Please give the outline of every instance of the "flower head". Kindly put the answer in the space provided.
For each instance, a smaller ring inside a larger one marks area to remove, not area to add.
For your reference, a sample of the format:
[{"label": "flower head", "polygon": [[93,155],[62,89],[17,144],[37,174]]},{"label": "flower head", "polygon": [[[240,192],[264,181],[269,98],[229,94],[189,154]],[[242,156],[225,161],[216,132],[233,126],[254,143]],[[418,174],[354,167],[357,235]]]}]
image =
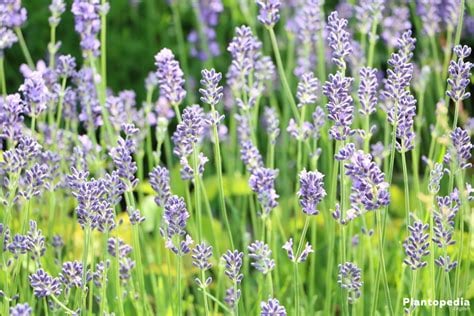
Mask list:
[{"label": "flower head", "polygon": [[27,304],[29,303],[25,303],[21,304],[18,304],[10,308],[10,316],[28,316],[32,315],[33,311],[31,307]]},{"label": "flower head", "polygon": [[279,21],[280,17],[280,12],[281,0],[256,0],[256,2],[259,7],[259,11],[258,20],[263,24],[268,27],[272,27]]},{"label": "flower head", "polygon": [[269,246],[263,242],[257,240],[248,246],[249,258],[252,260],[251,265],[256,269],[265,275],[270,272],[274,269],[275,263],[273,259],[271,259],[272,252]]},{"label": "flower head", "polygon": [[339,264],[338,283],[342,289],[345,289],[348,293],[348,302],[352,304],[360,297],[361,293],[361,288],[363,284],[361,280],[361,269],[355,264],[351,262],[347,262],[343,264]]},{"label": "flower head", "polygon": [[200,82],[203,88],[199,89],[201,96],[201,101],[208,104],[212,106],[216,106],[221,100],[223,96],[223,87],[218,84],[222,78],[222,74],[214,70],[216,69],[211,69],[209,70],[205,69],[201,71],[202,78]]},{"label": "flower head", "polygon": [[408,227],[410,234],[403,244],[404,249],[407,256],[404,260],[404,263],[408,265],[412,270],[416,270],[422,268],[427,265],[427,262],[423,261],[423,257],[427,256],[430,253],[429,248],[429,235],[424,231],[428,229],[428,224],[424,224],[420,221],[415,221],[412,225]]},{"label": "flower head", "polygon": [[299,202],[302,208],[304,213],[308,215],[316,215],[320,213],[317,209],[317,206],[322,200],[326,195],[326,192],[324,188],[324,184],[323,180],[324,176],[323,174],[317,171],[310,171],[302,170],[299,175],[300,181],[300,188],[298,192]]},{"label": "flower head", "polygon": [[456,102],[470,98],[470,92],[466,92],[466,89],[470,82],[470,78],[471,70],[474,66],[471,62],[467,61],[466,63],[465,59],[469,57],[472,51],[470,47],[466,46],[456,45],[453,50],[456,55],[459,59],[457,61],[451,60],[448,70],[449,74],[449,78],[447,81],[450,86],[450,90],[446,92],[449,97],[455,102]]},{"label": "flower head", "polygon": [[155,198],[155,201],[159,207],[164,207],[168,199],[171,195],[170,182],[170,177],[168,169],[164,167],[158,166],[151,171],[149,175],[150,183],[152,187],[157,194]]},{"label": "flower head", "polygon": [[265,302],[260,302],[261,311],[260,315],[263,316],[285,316],[287,315],[285,307],[281,305],[278,299],[273,298],[269,298],[269,300]]},{"label": "flower head", "polygon": [[186,95],[186,92],[183,87],[184,83],[185,83],[184,74],[181,69],[179,64],[171,50],[164,48],[155,56],[155,64],[157,68],[156,76],[157,75],[160,90],[160,94],[166,98],[170,103],[178,105],[182,102]]},{"label": "flower head", "polygon": [[262,208],[263,212],[262,216],[267,216],[274,208],[278,206],[278,202],[277,200],[279,196],[276,192],[275,187],[275,180],[278,173],[278,170],[271,169],[267,168],[256,168],[252,174],[249,179],[249,185],[253,192],[257,193],[257,198]]},{"label": "flower head", "polygon": [[35,273],[29,276],[29,280],[30,284],[33,289],[35,296],[39,298],[47,297],[53,295],[59,295],[61,292],[61,284],[59,278],[54,278],[42,269],[38,269]]},{"label": "flower head", "polygon": [[332,50],[332,60],[339,68],[344,69],[346,66],[346,60],[348,56],[352,53],[353,49],[350,40],[350,34],[346,29],[348,22],[345,18],[339,18],[337,11],[333,11],[328,17],[327,28],[328,34],[328,39],[329,45]]},{"label": "flower head", "polygon": [[451,138],[453,149],[453,153],[456,157],[455,161],[459,166],[461,168],[470,168],[472,164],[469,162],[471,158],[471,153],[473,146],[470,140],[469,133],[458,126],[454,131],[451,132]]},{"label": "flower head", "polygon": [[364,67],[360,69],[360,84],[358,92],[359,101],[361,105],[361,109],[359,109],[360,114],[367,116],[373,113],[376,109],[377,99],[377,95],[378,83],[376,75],[378,69],[368,67]]},{"label": "flower head", "polygon": [[317,95],[319,88],[319,81],[311,71],[307,73],[303,74],[297,88],[297,97],[299,101],[298,108],[306,105],[314,104],[316,101],[318,96]]}]

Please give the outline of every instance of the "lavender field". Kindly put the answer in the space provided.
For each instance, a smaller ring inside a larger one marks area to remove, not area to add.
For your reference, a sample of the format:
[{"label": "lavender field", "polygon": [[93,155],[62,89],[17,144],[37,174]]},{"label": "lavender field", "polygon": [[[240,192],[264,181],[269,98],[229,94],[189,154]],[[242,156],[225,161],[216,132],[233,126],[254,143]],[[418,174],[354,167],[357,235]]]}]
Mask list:
[{"label": "lavender field", "polygon": [[471,138],[474,134],[473,91],[474,0],[359,1],[289,0],[0,0],[0,315],[262,315],[266,316],[347,315],[474,315],[474,197]]}]

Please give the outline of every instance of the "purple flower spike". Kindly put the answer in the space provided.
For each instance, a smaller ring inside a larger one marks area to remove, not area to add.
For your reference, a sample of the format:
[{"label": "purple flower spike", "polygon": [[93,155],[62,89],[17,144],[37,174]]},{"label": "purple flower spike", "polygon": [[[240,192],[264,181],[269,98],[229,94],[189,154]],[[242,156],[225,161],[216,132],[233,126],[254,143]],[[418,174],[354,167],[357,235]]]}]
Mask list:
[{"label": "purple flower spike", "polygon": [[363,284],[361,280],[361,269],[355,264],[351,262],[347,262],[343,264],[339,264],[338,283],[342,289],[345,289],[348,293],[348,301],[350,304],[355,303],[358,298],[360,297],[361,293],[361,288]]},{"label": "purple flower spike", "polygon": [[24,83],[20,86],[19,91],[23,93],[25,104],[27,104],[28,109],[28,113],[32,116],[38,116],[47,109],[47,103],[50,97],[50,93],[40,72],[35,71],[30,74],[26,78]]},{"label": "purple flower spike", "polygon": [[197,244],[193,250],[192,253],[193,253],[192,258],[193,259],[192,264],[199,269],[203,271],[209,270],[212,266],[212,265],[209,260],[212,256],[212,252],[213,250],[212,246],[209,245],[203,242],[204,243]]},{"label": "purple flower spike", "polygon": [[58,278],[54,278],[42,269],[38,269],[35,273],[30,275],[29,278],[30,285],[32,286],[35,296],[39,298],[47,297],[53,295],[57,295],[61,294],[61,284]]},{"label": "purple flower spike", "polygon": [[68,289],[75,287],[78,288],[82,288],[83,266],[81,262],[77,261],[69,261],[63,263],[62,269],[59,275],[62,284]]},{"label": "purple flower spike", "polygon": [[15,306],[10,308],[10,316],[28,316],[32,315],[33,312],[31,307],[27,304],[29,303],[24,303],[22,304],[18,304]]},{"label": "purple flower spike", "polygon": [[232,281],[237,284],[240,284],[243,278],[243,274],[239,273],[242,266],[243,260],[243,253],[238,251],[239,250],[233,250],[235,251],[228,250],[222,257],[225,263],[225,273],[228,278]]},{"label": "purple flower spike", "polygon": [[417,13],[419,17],[421,17],[422,24],[424,32],[430,37],[436,35],[440,31],[441,13],[440,11],[441,7],[441,0],[419,0],[417,3]]},{"label": "purple flower spike", "polygon": [[4,57],[4,51],[7,49],[12,47],[18,40],[18,39],[12,30],[2,26],[1,28],[0,26],[0,57]]},{"label": "purple flower spike", "polygon": [[71,10],[75,19],[75,29],[77,33],[79,33],[81,39],[80,44],[83,51],[83,57],[88,58],[91,56],[98,56],[100,48],[100,41],[96,38],[100,31],[101,25],[100,21],[101,13],[107,8],[103,8],[97,1],[92,2],[87,0],[74,0]]},{"label": "purple flower spike", "polygon": [[276,140],[280,134],[280,130],[279,125],[280,123],[278,115],[275,109],[271,107],[265,107],[262,119],[264,125],[269,138],[269,140],[272,144],[276,144]]},{"label": "purple flower spike", "polygon": [[382,12],[384,8],[384,0],[361,0],[357,6],[355,6],[355,14],[358,21],[359,30],[364,34],[368,34],[370,31],[373,23],[377,23],[382,17]]},{"label": "purple flower spike", "polygon": [[391,8],[391,15],[385,17],[382,22],[382,32],[381,37],[390,48],[395,48],[399,39],[403,32],[411,29],[412,27],[410,20],[410,13],[407,7],[397,7],[395,6]]},{"label": "purple flower spike", "polygon": [[308,215],[319,215],[319,210],[317,210],[317,206],[326,195],[326,192],[324,188],[324,184],[323,180],[324,176],[323,174],[317,171],[310,171],[302,170],[299,176],[300,180],[300,188],[298,192],[299,202],[302,208],[304,213]]},{"label": "purple flower spike", "polygon": [[460,204],[459,193],[456,188],[450,195],[443,197],[437,196],[437,203],[438,209],[434,211],[434,225],[433,229],[434,233],[432,240],[439,248],[446,248],[447,246],[455,244],[455,241],[453,240],[453,236],[455,225],[454,219],[459,210]]},{"label": "purple flower spike", "polygon": [[313,73],[309,72],[302,75],[300,82],[298,83],[297,92],[297,97],[299,101],[298,108],[306,105],[314,104],[316,101],[318,96],[317,96],[319,88],[319,80],[315,77]]},{"label": "purple flower spike", "polygon": [[454,131],[451,132],[451,139],[453,147],[453,154],[456,158],[455,161],[461,169],[465,169],[470,168],[473,164],[469,162],[471,158],[471,153],[473,146],[470,139],[469,135],[467,131],[461,128],[457,127]]},{"label": "purple flower spike", "polygon": [[218,84],[222,78],[222,74],[215,71],[215,69],[209,70],[205,69],[201,71],[202,78],[200,82],[203,88],[199,89],[201,96],[201,101],[210,105],[214,107],[220,102],[223,96],[223,87]]},{"label": "purple flower spike", "polygon": [[251,265],[256,269],[265,275],[272,271],[275,267],[275,263],[273,259],[271,259],[272,252],[267,244],[261,241],[256,241],[251,244],[248,247],[249,254],[249,258],[252,259]]},{"label": "purple flower spike", "polygon": [[458,263],[458,261],[454,261],[450,258],[451,257],[447,255],[445,256],[441,256],[438,258],[434,260],[436,265],[437,265],[441,268],[447,273],[448,273],[452,270],[457,267]]},{"label": "purple flower spike", "polygon": [[273,298],[269,298],[269,300],[265,302],[260,302],[261,311],[260,315],[263,316],[285,316],[287,315],[285,307],[281,305],[278,299]]},{"label": "purple flower spike", "polygon": [[333,11],[328,17],[327,30],[329,34],[328,37],[329,46],[331,47],[332,51],[332,60],[339,68],[344,69],[346,68],[346,58],[352,53],[353,49],[350,40],[350,34],[346,29],[348,22],[345,18],[339,18],[337,11]]},{"label": "purple flower spike", "polygon": [[278,200],[279,196],[276,192],[275,187],[275,179],[278,174],[278,170],[271,169],[265,168],[256,168],[252,174],[249,179],[249,185],[253,192],[257,194],[257,198],[262,208],[263,212],[261,215],[264,217],[268,216],[272,210],[278,206]]},{"label": "purple flower spike", "polygon": [[258,20],[263,24],[268,27],[272,27],[279,21],[280,17],[280,12],[281,0],[256,0],[256,2],[259,7],[259,11]]},{"label": "purple flower spike", "polygon": [[48,20],[51,27],[55,27],[60,23],[60,19],[61,15],[65,12],[66,8],[66,6],[64,2],[64,0],[52,0],[51,4],[49,5],[49,9],[51,13],[51,15]]},{"label": "purple flower spike", "polygon": [[447,81],[451,89],[447,91],[447,95],[455,102],[467,99],[471,96],[470,92],[466,92],[466,89],[470,82],[471,69],[474,67],[474,64],[468,61],[466,63],[465,58],[469,57],[472,51],[470,47],[466,46],[456,45],[453,50],[456,55],[457,55],[458,59],[457,61],[451,60],[448,70],[450,76]]},{"label": "purple flower spike", "polygon": [[186,234],[186,229],[187,221],[190,216],[183,198],[176,196],[171,196],[167,201],[164,208],[162,223],[162,227],[160,227],[160,233],[165,240],[166,247],[178,255],[182,256],[190,251],[189,247],[193,242],[190,236]]},{"label": "purple flower spike", "polygon": [[334,122],[334,124],[330,130],[330,135],[337,140],[345,140],[348,136],[352,134],[351,128],[353,117],[353,100],[351,96],[351,88],[353,80],[352,78],[346,77],[338,71],[335,75],[331,74],[323,87],[323,93],[329,100],[327,105],[328,111],[328,118]]},{"label": "purple flower spike", "polygon": [[429,234],[424,232],[429,228],[429,224],[424,224],[420,221],[416,221],[412,226],[407,226],[410,233],[410,236],[404,241],[403,245],[407,258],[404,259],[404,263],[408,265],[412,270],[416,270],[425,267],[428,263],[423,261],[423,257],[429,255]]},{"label": "purple flower spike", "polygon": [[168,199],[171,195],[170,182],[170,178],[168,169],[164,167],[158,166],[151,171],[149,175],[150,183],[152,187],[157,194],[155,201],[159,207],[164,207]]},{"label": "purple flower spike", "polygon": [[377,97],[378,82],[376,77],[377,69],[372,68],[368,67],[360,68],[360,84],[358,92],[359,101],[361,105],[361,109],[359,109],[360,114],[367,116],[371,114],[376,111]]},{"label": "purple flower spike", "polygon": [[193,105],[185,108],[182,115],[182,122],[178,124],[175,132],[172,137],[175,147],[173,152],[179,157],[187,157],[192,154],[193,146],[198,144],[201,141],[207,126],[203,109],[198,105]]},{"label": "purple flower spike", "polygon": [[183,87],[185,82],[184,78],[184,74],[181,69],[179,64],[171,50],[164,48],[155,56],[155,64],[157,68],[156,76],[157,75],[160,91],[160,95],[164,96],[170,104],[178,105],[182,102],[186,95],[186,92]]}]

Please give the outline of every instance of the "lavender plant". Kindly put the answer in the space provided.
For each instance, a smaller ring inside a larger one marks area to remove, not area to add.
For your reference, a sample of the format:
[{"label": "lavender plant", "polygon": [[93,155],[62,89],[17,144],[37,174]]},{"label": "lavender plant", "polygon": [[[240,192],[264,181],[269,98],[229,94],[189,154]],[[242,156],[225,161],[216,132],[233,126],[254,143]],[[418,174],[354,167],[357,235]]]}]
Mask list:
[{"label": "lavender plant", "polygon": [[[289,315],[401,315],[462,315],[472,304],[473,187],[472,174],[472,38],[473,5],[468,1],[421,0],[412,3],[374,0],[332,3],[316,0],[233,0],[157,1],[53,0],[48,4],[16,0],[2,0],[0,6],[0,315]],[[136,26],[141,30],[126,51],[118,51],[117,34],[133,34]],[[459,306],[425,306],[411,301],[416,299],[459,302]],[[146,43],[155,52],[134,56],[134,49]],[[144,90],[129,90],[139,82]],[[118,55],[124,63],[112,63]],[[74,29],[74,40],[67,36]]]}]

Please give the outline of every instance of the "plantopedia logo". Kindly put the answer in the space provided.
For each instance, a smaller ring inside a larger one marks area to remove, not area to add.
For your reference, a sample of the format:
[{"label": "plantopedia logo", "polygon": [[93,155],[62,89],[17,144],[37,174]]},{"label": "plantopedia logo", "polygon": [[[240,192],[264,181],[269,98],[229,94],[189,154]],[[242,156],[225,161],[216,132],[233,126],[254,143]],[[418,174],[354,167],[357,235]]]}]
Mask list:
[{"label": "plantopedia logo", "polygon": [[470,301],[461,297],[454,299],[418,299],[403,297],[403,305],[407,307],[408,310],[413,309],[417,307],[424,307],[422,306],[430,307],[434,306],[438,308],[443,308],[469,310],[470,308]]}]

